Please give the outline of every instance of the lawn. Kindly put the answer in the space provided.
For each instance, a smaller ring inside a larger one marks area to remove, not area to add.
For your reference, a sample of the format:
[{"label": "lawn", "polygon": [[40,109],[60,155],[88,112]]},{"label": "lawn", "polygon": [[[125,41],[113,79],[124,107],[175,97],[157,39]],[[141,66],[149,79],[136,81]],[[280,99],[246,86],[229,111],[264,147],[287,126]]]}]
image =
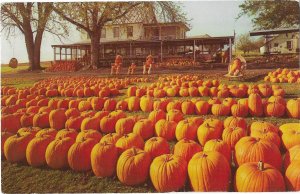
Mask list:
[{"label": "lawn", "polygon": [[[25,163],[19,164],[12,164],[2,159],[1,164],[2,175],[1,176],[2,192],[7,193],[14,193],[33,192],[37,193],[42,192],[59,192],[70,193],[74,192],[78,193],[85,192],[155,192],[155,190],[151,184],[150,180],[143,185],[132,187],[121,184],[116,177],[108,178],[98,178],[93,175],[92,171],[84,173],[78,173],[74,172],[69,169],[63,170],[53,170],[47,167],[38,168],[34,168]],[[2,67],[1,70],[2,77],[1,78],[2,86],[6,86],[8,85],[20,88],[28,87],[37,81],[54,76],[78,76],[85,75],[107,77],[108,75],[109,69],[93,71],[88,71],[72,73],[63,73],[57,74],[53,73],[33,72],[24,72],[25,66],[21,66],[16,69],[11,69],[8,67]],[[226,73],[225,70],[200,70],[186,69],[178,71],[160,69],[162,70],[157,70],[160,76],[179,73],[186,74],[194,74],[199,75],[204,79],[219,79],[223,83],[230,85],[243,83],[248,84],[254,84],[263,83],[263,78],[271,69],[248,70],[247,74],[243,80],[230,80],[222,76]],[[248,117],[247,119],[248,125],[257,120],[264,120],[279,125],[290,122],[300,122],[296,119],[282,118],[273,118],[269,117],[257,118]],[[300,91],[299,84],[277,84],[284,88],[286,92],[286,99],[299,97]],[[216,117],[212,115],[200,116],[204,118],[212,117],[224,120],[226,117]],[[148,114],[140,111],[133,113],[128,113],[128,115],[137,114],[147,116]],[[123,99],[127,96],[124,94],[126,90],[122,90],[122,95],[118,96],[117,99]],[[180,191],[188,191],[190,190],[189,186]],[[176,142],[171,142],[171,147],[173,147]],[[152,77],[157,80],[158,75]],[[125,75],[119,76],[124,77]],[[141,83],[136,84],[140,85]]]}]

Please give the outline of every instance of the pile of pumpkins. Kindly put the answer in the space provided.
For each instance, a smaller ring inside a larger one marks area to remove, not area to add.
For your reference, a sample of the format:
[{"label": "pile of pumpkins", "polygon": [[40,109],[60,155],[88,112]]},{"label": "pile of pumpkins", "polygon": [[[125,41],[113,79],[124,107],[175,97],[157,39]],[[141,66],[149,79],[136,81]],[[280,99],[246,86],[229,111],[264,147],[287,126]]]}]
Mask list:
[{"label": "pile of pumpkins", "polygon": [[300,83],[300,71],[298,70],[292,70],[285,68],[279,68],[272,72],[269,72],[267,76],[264,79],[264,81],[268,82],[277,83]]},{"label": "pile of pumpkins", "polygon": [[197,63],[192,59],[178,58],[173,58],[171,59],[166,59],[162,62],[158,63],[158,66],[163,67],[184,67],[193,66]]},{"label": "pile of pumpkins", "polygon": [[152,97],[158,98],[171,97],[216,97],[225,98],[229,97],[238,98],[243,98],[247,97],[252,93],[256,93],[260,94],[264,98],[272,96],[285,96],[285,91],[280,86],[276,85],[271,86],[267,84],[249,85],[244,84],[234,85],[220,84],[219,80],[206,80],[186,81],[182,82],[179,78],[178,80],[159,82],[153,83],[148,86],[139,86],[141,87],[133,86],[129,87],[127,93],[128,96],[135,96],[140,97],[144,95],[148,95]]},{"label": "pile of pumpkins", "polygon": [[49,67],[46,69],[44,70],[47,72],[63,72],[61,71],[70,72],[74,72],[80,70],[82,68],[82,64],[81,66],[80,62],[72,60],[68,60],[64,61],[57,61]]},{"label": "pile of pumpkins", "polygon": [[[270,123],[262,121],[253,122],[248,128],[245,119],[238,117],[229,117],[222,121],[218,119],[203,119],[199,117],[193,117],[178,121],[166,120],[160,113],[149,115],[148,119],[135,116],[128,116],[122,111],[100,111],[91,117],[86,117],[80,125],[80,129],[66,128],[70,110],[56,109],[50,112],[49,116],[50,128],[42,128],[38,125],[27,127],[23,127],[14,131],[1,131],[1,151],[7,161],[14,163],[26,161],[30,166],[37,167],[47,165],[53,169],[61,169],[70,168],[77,172],[82,172],[92,170],[97,177],[110,177],[116,175],[123,184],[132,186],[141,184],[150,179],[155,189],[159,192],[179,191],[188,180],[193,191],[229,191],[230,182],[233,182],[234,190],[243,192],[276,191],[299,191],[300,187],[300,157],[300,123],[288,123],[278,127]],[[177,139],[173,150],[171,150],[169,142]],[[235,175],[231,174],[231,168],[237,168]],[[280,150],[284,150],[285,156],[283,161]]]}]

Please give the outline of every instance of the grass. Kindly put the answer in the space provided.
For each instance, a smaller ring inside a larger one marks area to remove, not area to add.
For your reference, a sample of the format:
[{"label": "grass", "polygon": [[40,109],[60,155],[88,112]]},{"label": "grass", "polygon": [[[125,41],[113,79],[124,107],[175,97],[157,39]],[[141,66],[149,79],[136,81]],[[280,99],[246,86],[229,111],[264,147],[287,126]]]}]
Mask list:
[{"label": "grass", "polygon": [[[155,192],[150,180],[149,180],[144,184],[134,187],[126,186],[119,182],[116,177],[108,178],[96,178],[91,171],[83,173],[74,172],[68,169],[64,170],[53,170],[47,167],[34,168],[25,163],[16,164],[12,164],[2,159],[1,164],[1,168],[2,172],[1,177],[2,192],[7,193],[14,193],[18,192],[25,193],[34,192],[38,193],[43,192],[53,193],[52,192],[76,193],[91,192],[89,193],[102,192]],[[20,69],[16,70],[5,67],[1,69],[2,75],[1,79],[2,83],[2,86],[13,86],[19,88],[29,87],[37,81],[53,76],[53,75],[64,76],[65,74],[60,74],[36,72],[23,72],[24,66],[19,66]],[[198,75],[203,79],[219,79],[223,83],[230,85],[243,83],[248,84],[253,84],[264,83],[262,80],[264,75],[271,70],[249,70],[243,80],[228,80],[228,78],[224,78],[225,70],[192,70],[188,69],[181,72],[176,71],[171,73],[192,73]],[[300,122],[296,119],[264,117],[261,118],[251,117],[246,118],[248,125],[257,120],[264,120],[279,125],[291,122]],[[285,90],[287,99],[299,97],[300,91],[299,84],[277,84],[282,86]],[[68,73],[69,76],[80,76],[80,75],[106,77],[108,70],[101,70],[102,71]],[[128,115],[140,115],[147,117],[149,114],[140,111],[136,112],[128,113]],[[125,94],[126,90],[121,90],[122,94],[116,97],[117,101],[126,98]],[[222,120],[226,117],[218,117],[211,115],[205,115],[201,118],[217,118]],[[180,191],[191,191],[187,183],[185,187]],[[172,149],[176,143],[174,140],[173,142],[169,142]],[[165,71],[160,71],[160,76],[164,76]],[[190,99],[190,97],[186,98],[176,98],[179,99]],[[137,83],[138,86],[144,83]],[[185,117],[196,116],[194,115],[190,115]],[[153,78],[158,79],[157,75]]]}]

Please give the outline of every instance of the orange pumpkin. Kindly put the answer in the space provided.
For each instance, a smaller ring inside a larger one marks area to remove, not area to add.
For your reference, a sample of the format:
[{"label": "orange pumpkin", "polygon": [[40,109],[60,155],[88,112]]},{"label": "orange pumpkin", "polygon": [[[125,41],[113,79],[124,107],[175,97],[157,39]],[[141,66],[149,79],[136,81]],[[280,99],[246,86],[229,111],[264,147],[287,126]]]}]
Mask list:
[{"label": "orange pumpkin", "polygon": [[227,106],[223,104],[213,104],[211,110],[212,114],[216,116],[226,116],[230,114],[230,107]]},{"label": "orange pumpkin", "polygon": [[148,169],[149,169],[151,162],[151,158],[150,154],[140,149],[134,147],[132,148],[127,150],[122,153],[118,160],[117,165],[116,172],[117,170],[117,176],[120,181],[121,182],[126,185],[138,185],[146,181],[148,177],[149,173]]},{"label": "orange pumpkin", "polygon": [[211,151],[207,152],[200,152],[194,155],[190,161],[188,165],[188,173],[190,180],[192,189],[197,192],[214,191],[228,191],[229,187],[229,183],[231,174],[230,167],[229,163],[223,155],[215,151]]},{"label": "orange pumpkin", "polygon": [[293,161],[288,167],[285,173],[285,180],[288,192],[289,191],[299,191],[300,189],[300,161]]},{"label": "orange pumpkin", "polygon": [[91,138],[93,139],[97,142],[99,142],[102,137],[102,135],[99,131],[93,130],[83,130],[79,133],[78,134],[76,138],[76,142],[80,142],[82,139],[83,138],[88,139],[86,138]]},{"label": "orange pumpkin", "polygon": [[153,159],[161,155],[165,154],[169,154],[170,152],[170,148],[168,143],[165,138],[159,137],[153,137],[146,141],[144,148],[144,150],[150,154],[152,158]]},{"label": "orange pumpkin", "polygon": [[183,101],[181,105],[181,109],[182,113],[186,115],[190,115],[194,114],[195,110],[195,106],[193,102],[189,101]]},{"label": "orange pumpkin", "polygon": [[153,123],[154,124],[158,122],[158,121],[162,119],[166,119],[166,114],[163,110],[157,109],[159,110],[154,110],[151,112],[150,113],[148,117],[148,119],[152,121]]},{"label": "orange pumpkin", "polygon": [[198,152],[202,151],[202,150],[201,146],[194,141],[192,140],[186,139],[182,139],[176,143],[174,147],[174,155],[176,155],[182,157],[186,160],[187,163],[189,163],[190,159]]},{"label": "orange pumpkin", "polygon": [[263,115],[263,107],[262,100],[259,94],[250,94],[248,99],[248,103],[249,113],[253,116],[258,116],[258,117]]},{"label": "orange pumpkin", "polygon": [[104,142],[108,143],[115,144],[121,136],[120,134],[116,133],[109,133],[105,135],[101,138],[100,143],[104,143]]},{"label": "orange pumpkin", "polygon": [[285,191],[285,187],[284,180],[279,170],[275,168],[271,165],[267,163],[264,163],[261,161],[257,162],[252,162],[246,163],[240,166],[237,170],[235,177],[235,184],[234,182],[235,191],[240,192],[276,192]]},{"label": "orange pumpkin", "polygon": [[186,180],[187,172],[187,162],[182,158],[181,157],[170,154],[165,154],[155,158],[151,164],[150,169],[150,177],[153,185],[158,192],[166,192],[177,191],[184,186]]},{"label": "orange pumpkin", "polygon": [[117,149],[113,143],[108,142],[104,141],[97,144],[93,147],[91,154],[91,163],[92,169],[94,173],[97,177],[109,177],[114,176],[118,158],[118,153]]},{"label": "orange pumpkin", "polygon": [[189,120],[182,120],[177,124],[175,132],[176,139],[179,141],[184,138],[192,140],[196,140],[197,134],[197,126],[192,122],[187,121]]},{"label": "orange pumpkin", "polygon": [[119,155],[120,154],[126,150],[130,148],[134,147],[142,149],[144,148],[144,142],[141,136],[138,135],[133,133],[129,133],[124,135],[117,140],[116,144],[115,144],[118,150]]},{"label": "orange pumpkin", "polygon": [[292,99],[288,101],[286,106],[287,114],[290,118],[295,118],[300,119],[300,99]]},{"label": "orange pumpkin", "polygon": [[177,123],[185,118],[184,117],[184,116],[182,112],[178,110],[174,109],[171,110],[167,113],[166,117],[168,121],[173,121]]},{"label": "orange pumpkin", "polygon": [[197,133],[198,140],[201,145],[204,146],[206,142],[212,139],[217,139],[221,137],[223,129],[223,122],[217,119],[206,119],[203,124],[198,128]]},{"label": "orange pumpkin", "polygon": [[123,118],[119,119],[116,123],[115,128],[116,133],[121,134],[119,135],[129,134],[127,133],[132,133],[134,125],[135,125],[135,120],[133,118],[129,117],[125,118]]},{"label": "orange pumpkin", "polygon": [[213,139],[208,141],[207,141],[204,146],[203,151],[206,152],[212,151],[216,151],[222,154],[227,160],[230,165],[231,161],[231,151],[230,147],[225,141],[218,139]]},{"label": "orange pumpkin", "polygon": [[263,139],[255,139],[257,138],[247,136],[242,138],[236,143],[235,148],[235,158],[236,164],[240,166],[241,165],[248,162],[257,162],[261,160],[272,165],[276,168],[280,170],[281,168],[282,163],[281,156],[280,152],[277,146],[273,143]]},{"label": "orange pumpkin", "polygon": [[65,123],[67,120],[67,118],[65,114],[65,110],[63,109],[55,109],[57,110],[52,110],[49,115],[49,119],[50,127],[55,129],[58,130],[63,129],[65,127]]},{"label": "orange pumpkin", "polygon": [[284,148],[288,150],[289,149],[296,145],[299,145],[300,143],[300,123],[286,123],[288,124],[284,124],[279,127],[280,132],[282,135],[281,137]]},{"label": "orange pumpkin", "polygon": [[91,169],[91,152],[93,148],[97,143],[94,139],[90,138],[86,139],[84,138],[79,142],[75,142],[70,148],[68,152],[68,162],[71,169],[75,171],[87,171]]},{"label": "orange pumpkin", "polygon": [[288,150],[287,151],[285,154],[284,161],[284,169],[288,169],[286,168],[294,161],[300,161],[300,145],[296,145],[294,146]]},{"label": "orange pumpkin", "polygon": [[154,126],[153,122],[149,119],[142,119],[138,121],[134,124],[133,131],[133,133],[140,135],[144,140],[146,140],[152,137],[154,133]]},{"label": "orange pumpkin", "polygon": [[169,120],[160,119],[155,125],[155,132],[156,136],[165,138],[168,141],[173,140],[175,138],[175,134],[176,126],[177,126],[176,122],[172,121],[167,121]]},{"label": "orange pumpkin", "polygon": [[61,130],[57,132],[59,133],[57,133],[55,138],[57,139],[58,138],[62,138],[69,137],[75,140],[78,134],[76,130],[74,129],[63,129]]}]

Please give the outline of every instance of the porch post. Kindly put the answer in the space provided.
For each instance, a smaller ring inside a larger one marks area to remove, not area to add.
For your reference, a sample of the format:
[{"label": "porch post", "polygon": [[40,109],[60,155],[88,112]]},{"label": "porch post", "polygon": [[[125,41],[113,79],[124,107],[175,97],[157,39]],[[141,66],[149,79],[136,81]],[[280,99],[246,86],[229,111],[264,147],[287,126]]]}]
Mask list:
[{"label": "porch post", "polygon": [[196,57],[195,54],[195,39],[193,42],[193,50],[194,62]]},{"label": "porch post", "polygon": [[60,46],[60,62],[61,60],[61,54],[62,48]]},{"label": "porch post", "polygon": [[161,63],[163,59],[163,42],[161,40],[161,54],[160,52],[161,59]]},{"label": "porch post", "polygon": [[76,45],[75,47],[75,61],[79,60],[78,59],[78,55],[77,57],[78,50],[77,52],[78,49]]},{"label": "porch post", "polygon": [[232,58],[232,45],[231,38],[229,38],[229,64],[231,62]]},{"label": "porch post", "polygon": [[54,62],[56,62],[56,47],[53,47],[54,53]]}]

